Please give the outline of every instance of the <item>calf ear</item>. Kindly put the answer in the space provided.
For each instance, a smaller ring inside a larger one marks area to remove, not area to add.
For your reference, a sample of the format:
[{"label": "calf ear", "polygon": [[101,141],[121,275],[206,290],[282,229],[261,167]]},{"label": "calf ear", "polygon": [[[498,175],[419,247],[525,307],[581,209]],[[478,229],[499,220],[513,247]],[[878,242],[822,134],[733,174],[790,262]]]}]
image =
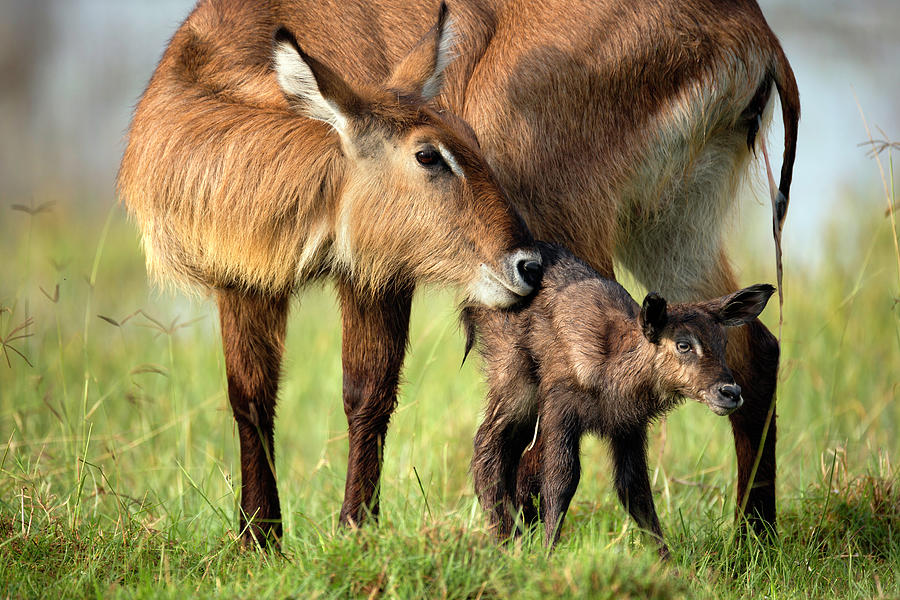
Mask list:
[{"label": "calf ear", "polygon": [[727,327],[738,326],[749,322],[756,318],[762,312],[775,289],[771,284],[758,284],[743,289],[713,301],[713,307],[711,311],[722,324]]},{"label": "calf ear", "polygon": [[639,318],[643,334],[649,341],[655,344],[659,343],[660,337],[667,322],[667,305],[666,300],[656,293],[651,291],[645,298],[643,302]]},{"label": "calf ear", "polygon": [[387,83],[389,88],[417,93],[426,101],[432,99],[440,93],[444,80],[444,71],[454,57],[453,53],[454,35],[446,3],[442,2],[439,9],[437,22],[400,62],[395,67]]},{"label": "calf ear", "polygon": [[342,135],[346,134],[349,115],[357,111],[362,101],[356,93],[340,76],[327,66],[304,52],[293,35],[286,28],[282,27],[275,33],[274,46],[274,66],[280,86],[291,106],[306,117],[326,122]]}]

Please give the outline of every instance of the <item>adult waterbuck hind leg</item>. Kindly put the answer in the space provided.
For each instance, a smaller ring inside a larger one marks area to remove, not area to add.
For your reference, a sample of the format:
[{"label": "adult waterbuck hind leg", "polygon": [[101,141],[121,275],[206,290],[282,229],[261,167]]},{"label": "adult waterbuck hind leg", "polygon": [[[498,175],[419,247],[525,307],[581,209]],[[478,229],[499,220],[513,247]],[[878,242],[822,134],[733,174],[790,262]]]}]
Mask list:
[{"label": "adult waterbuck hind leg", "polygon": [[356,290],[351,283],[341,280],[338,284],[342,311],[343,343],[342,348],[344,409],[348,421],[349,453],[345,493],[340,519],[344,525],[358,525],[370,514],[377,518],[379,511],[378,489],[383,459],[384,443],[391,415],[397,403],[397,389],[408,338],[408,330],[413,286],[387,290],[377,293]]},{"label": "adult waterbuck hind leg", "polygon": [[736,381],[741,387],[745,405],[730,416],[736,451],[738,472],[736,502],[736,516],[747,516],[741,525],[751,524],[757,534],[764,536],[776,530],[776,390],[779,359],[779,344],[773,335],[758,319],[733,332],[729,337],[728,360]]},{"label": "adult waterbuck hind leg", "polygon": [[228,387],[228,395],[239,433],[242,477],[240,527],[245,544],[277,545],[282,533],[281,514],[274,467],[273,430],[278,383],[284,344],[286,320],[290,295],[286,293],[274,296],[236,290],[217,290]]}]

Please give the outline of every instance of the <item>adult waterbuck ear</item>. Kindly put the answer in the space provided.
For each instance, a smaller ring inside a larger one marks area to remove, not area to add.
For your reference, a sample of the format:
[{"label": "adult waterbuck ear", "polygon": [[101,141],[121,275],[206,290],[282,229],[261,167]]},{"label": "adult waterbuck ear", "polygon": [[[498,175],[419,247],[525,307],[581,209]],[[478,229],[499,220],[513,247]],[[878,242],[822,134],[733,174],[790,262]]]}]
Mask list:
[{"label": "adult waterbuck ear", "polygon": [[738,326],[752,321],[762,312],[775,289],[771,284],[757,284],[720,298],[711,302],[710,311],[723,325],[729,327]]},{"label": "adult waterbuck ear", "polygon": [[305,116],[328,123],[342,135],[346,135],[349,116],[356,112],[362,101],[353,89],[336,73],[326,65],[305,53],[293,35],[286,28],[282,27],[275,33],[274,44],[274,66],[279,84],[292,107]]},{"label": "adult waterbuck ear", "polygon": [[647,294],[643,302],[639,318],[643,334],[649,341],[655,344],[659,343],[660,337],[667,322],[667,305],[666,300],[655,292],[652,292]]},{"label": "adult waterbuck ear", "polygon": [[432,99],[440,93],[444,80],[444,71],[454,57],[453,52],[454,34],[446,3],[442,2],[439,9],[437,22],[401,61],[397,64],[387,82],[387,88],[417,93],[426,101]]}]

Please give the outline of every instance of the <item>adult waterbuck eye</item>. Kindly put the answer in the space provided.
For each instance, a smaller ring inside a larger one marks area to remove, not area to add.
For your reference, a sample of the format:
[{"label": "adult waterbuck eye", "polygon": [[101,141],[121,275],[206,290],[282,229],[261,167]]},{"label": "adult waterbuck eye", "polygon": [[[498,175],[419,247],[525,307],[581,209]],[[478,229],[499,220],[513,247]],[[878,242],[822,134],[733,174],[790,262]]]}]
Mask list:
[{"label": "adult waterbuck eye", "polygon": [[441,154],[435,148],[428,147],[416,152],[415,156],[418,163],[424,167],[429,168],[443,167],[448,168]]},{"label": "adult waterbuck eye", "polygon": [[678,352],[683,353],[683,354],[692,351],[692,346],[689,342],[685,341],[678,341],[676,344],[676,348]]}]

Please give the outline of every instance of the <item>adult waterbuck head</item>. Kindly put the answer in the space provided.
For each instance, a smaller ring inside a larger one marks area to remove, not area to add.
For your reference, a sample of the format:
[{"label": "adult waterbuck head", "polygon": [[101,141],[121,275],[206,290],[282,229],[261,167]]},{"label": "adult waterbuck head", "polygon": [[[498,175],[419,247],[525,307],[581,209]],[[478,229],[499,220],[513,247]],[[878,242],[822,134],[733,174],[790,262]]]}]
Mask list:
[{"label": "adult waterbuck head", "polygon": [[[349,81],[324,61],[306,53],[288,27],[277,28],[273,44],[270,29],[265,67],[247,72],[241,61],[248,45],[263,43],[252,32],[240,32],[249,39],[222,40],[205,20],[179,31],[136,112],[119,179],[120,194],[141,225],[150,270],[161,279],[216,288],[234,287],[269,292],[294,288],[311,278],[330,273],[353,282],[360,290],[375,291],[424,281],[461,286],[473,302],[503,307],[528,294],[540,279],[540,262],[523,221],[496,184],[471,129],[462,121],[431,106],[453,56],[453,32],[446,6],[441,6],[435,26],[397,63],[380,84]],[[177,85],[157,81],[164,66],[174,74]],[[235,4],[231,10],[250,10]]]},{"label": "adult waterbuck head", "polygon": [[530,234],[493,179],[490,169],[482,157],[474,133],[463,121],[435,110],[428,103],[441,89],[443,73],[451,59],[453,31],[443,4],[436,25],[395,69],[383,87],[352,85],[322,62],[306,54],[288,29],[280,28],[275,37],[275,67],[281,87],[292,109],[304,116],[327,123],[340,138],[344,175],[334,216],[333,266],[350,274],[351,278],[378,290],[393,282],[422,280],[461,285],[473,301],[492,306],[506,306],[531,292],[540,278],[540,256],[532,249]]}]

